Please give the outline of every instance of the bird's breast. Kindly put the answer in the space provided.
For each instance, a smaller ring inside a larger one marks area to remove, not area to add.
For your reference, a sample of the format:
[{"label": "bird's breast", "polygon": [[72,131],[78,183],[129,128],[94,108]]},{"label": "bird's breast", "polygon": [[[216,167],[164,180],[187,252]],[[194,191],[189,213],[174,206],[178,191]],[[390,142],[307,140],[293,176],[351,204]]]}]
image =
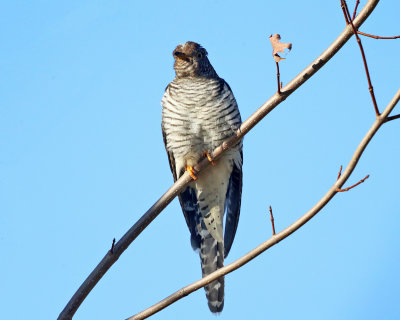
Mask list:
[{"label": "bird's breast", "polygon": [[240,124],[240,117],[236,102],[230,90],[223,82],[213,79],[200,80],[171,82],[166,91],[162,100],[163,111],[162,118],[162,124],[166,140],[166,147],[168,151],[173,152],[176,161],[182,159],[187,165],[191,165],[190,162],[197,163],[202,156],[204,151],[211,151],[221,144],[223,140],[233,134]]}]

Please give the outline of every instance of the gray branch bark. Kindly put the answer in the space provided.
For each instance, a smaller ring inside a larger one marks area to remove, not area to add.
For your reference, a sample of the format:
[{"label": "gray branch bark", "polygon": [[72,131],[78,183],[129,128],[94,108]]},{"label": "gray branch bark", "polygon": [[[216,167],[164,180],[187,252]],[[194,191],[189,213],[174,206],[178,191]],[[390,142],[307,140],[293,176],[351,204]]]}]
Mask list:
[{"label": "gray branch bark", "polygon": [[[186,171],[159,200],[137,221],[115,245],[112,252],[108,252],[79,288],[59,315],[58,320],[70,320],[87,296],[111,266],[117,261],[120,256],[136,238],[160,213],[192,179]],[[211,156],[216,160],[224,152],[234,145],[271,111],[311,77],[337,53],[350,38],[353,34],[351,26],[347,26],[335,41],[316,59],[306,68],[290,82],[282,88],[280,94],[276,93],[266,102],[250,117],[243,123],[237,133],[222,143],[222,145],[215,149]],[[357,17],[353,22],[355,27],[359,28],[372,12],[380,0],[369,0]],[[209,161],[206,158],[193,168],[200,172],[209,166]]]}]

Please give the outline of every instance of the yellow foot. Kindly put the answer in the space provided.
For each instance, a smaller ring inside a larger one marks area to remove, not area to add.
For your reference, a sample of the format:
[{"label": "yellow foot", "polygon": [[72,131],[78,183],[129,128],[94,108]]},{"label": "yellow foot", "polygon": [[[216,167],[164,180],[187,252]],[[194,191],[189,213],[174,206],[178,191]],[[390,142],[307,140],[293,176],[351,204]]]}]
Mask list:
[{"label": "yellow foot", "polygon": [[207,157],[209,161],[209,163],[210,161],[212,165],[215,166],[216,164],[213,160],[213,159],[209,153],[208,151],[204,151],[203,154],[203,156]]},{"label": "yellow foot", "polygon": [[191,166],[189,166],[185,165],[185,169],[189,174],[192,178],[193,180],[197,180],[198,179],[196,175],[195,176],[195,171],[193,167]]}]

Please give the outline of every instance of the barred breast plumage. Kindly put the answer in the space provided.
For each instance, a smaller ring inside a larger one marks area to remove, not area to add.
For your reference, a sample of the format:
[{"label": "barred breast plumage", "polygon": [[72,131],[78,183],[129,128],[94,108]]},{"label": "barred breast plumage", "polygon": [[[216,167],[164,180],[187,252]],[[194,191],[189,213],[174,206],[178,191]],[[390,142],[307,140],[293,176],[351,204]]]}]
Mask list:
[{"label": "barred breast plumage", "polygon": [[[179,45],[174,51],[176,77],[167,87],[162,102],[162,128],[165,146],[169,157],[170,165],[175,180],[183,174],[186,168],[194,165],[204,156],[204,152],[211,152],[238,129],[241,123],[241,119],[237,104],[229,85],[216,74],[208,59],[206,50],[196,43],[188,42],[183,45]],[[192,247],[200,252],[203,277],[223,266],[224,257],[229,253],[236,231],[240,212],[242,181],[242,147],[241,142],[216,161],[216,166],[200,173],[197,180],[190,183],[188,187],[180,194],[179,199],[191,236]],[[212,312],[221,312],[224,304],[224,279],[223,277],[205,286],[209,307]],[[223,221],[224,211],[226,211],[225,235],[223,233]]]}]

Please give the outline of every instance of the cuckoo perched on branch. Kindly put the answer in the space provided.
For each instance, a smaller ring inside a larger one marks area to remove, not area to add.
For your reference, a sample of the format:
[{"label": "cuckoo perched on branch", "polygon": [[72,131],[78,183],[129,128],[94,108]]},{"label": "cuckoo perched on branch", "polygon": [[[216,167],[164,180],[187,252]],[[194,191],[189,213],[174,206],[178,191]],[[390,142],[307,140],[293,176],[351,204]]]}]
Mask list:
[{"label": "cuckoo perched on branch", "polygon": [[[194,41],[177,46],[173,53],[176,77],[166,88],[162,101],[162,129],[164,141],[174,179],[177,180],[187,169],[193,180],[179,196],[180,203],[191,235],[191,244],[194,250],[199,251],[203,277],[222,267],[232,245],[239,220],[242,188],[242,164],[243,158],[241,141],[217,160],[211,158],[210,153],[226,139],[236,132],[241,123],[241,118],[235,98],[228,84],[218,76],[208,59],[206,50]],[[224,304],[224,278],[222,277],[205,286],[209,309],[213,312],[221,312]],[[197,175],[193,167],[204,156],[214,165]],[[223,230],[223,218],[226,211],[225,232]]]}]

